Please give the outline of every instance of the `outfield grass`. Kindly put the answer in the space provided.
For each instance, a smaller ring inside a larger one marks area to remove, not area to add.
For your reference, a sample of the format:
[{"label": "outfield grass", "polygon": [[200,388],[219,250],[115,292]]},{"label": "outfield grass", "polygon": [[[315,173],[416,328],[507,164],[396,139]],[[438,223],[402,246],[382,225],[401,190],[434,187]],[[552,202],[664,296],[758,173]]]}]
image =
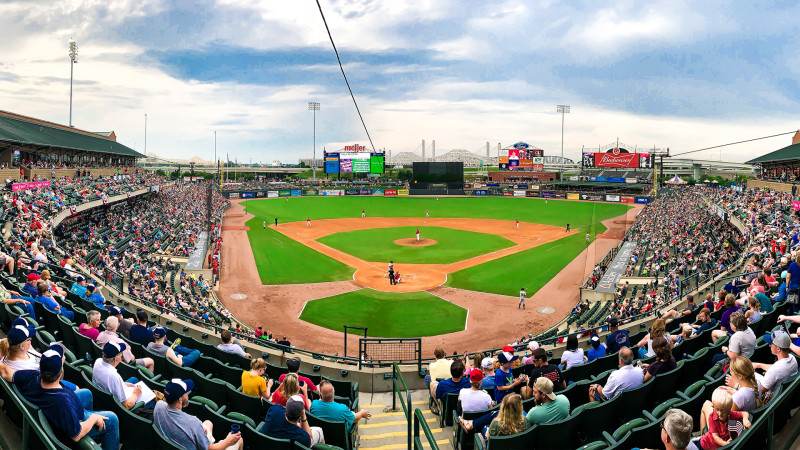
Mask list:
[{"label": "outfield grass", "polygon": [[475,266],[455,272],[449,275],[447,285],[458,288],[514,296],[518,295],[520,288],[524,287],[530,296],[534,294],[577,256],[586,246],[584,234],[575,234],[562,239]]},{"label": "outfield grass", "polygon": [[263,284],[283,284],[306,283],[346,280],[352,279],[354,269],[336,260],[318,252],[270,228],[263,229],[260,220],[256,218],[246,222],[249,227],[248,236],[260,277]]},{"label": "outfield grass", "polygon": [[368,261],[380,262],[393,261],[399,263],[442,264],[457,261],[515,245],[512,241],[496,235],[439,227],[419,227],[422,237],[435,240],[436,244],[423,247],[402,246],[394,243],[396,239],[414,238],[417,227],[402,227],[380,228],[337,233],[320,238],[319,242]]},{"label": "outfield grass", "polygon": [[438,335],[463,330],[466,322],[467,310],[425,292],[409,293],[387,293],[367,289],[361,290],[308,302],[299,319],[336,331],[343,331],[343,325],[367,327],[369,336],[380,337],[414,337]]}]

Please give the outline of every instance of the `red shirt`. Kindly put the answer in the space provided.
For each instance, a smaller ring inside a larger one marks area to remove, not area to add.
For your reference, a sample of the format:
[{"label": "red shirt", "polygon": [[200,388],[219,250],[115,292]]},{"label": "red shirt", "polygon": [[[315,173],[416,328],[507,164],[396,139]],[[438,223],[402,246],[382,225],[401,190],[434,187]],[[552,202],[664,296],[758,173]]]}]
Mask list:
[{"label": "red shirt", "polygon": [[[701,437],[701,446],[703,450],[715,450],[720,447],[714,441],[712,434],[716,433],[721,439],[726,440],[730,439],[727,421],[722,422],[719,417],[715,409],[708,418],[708,432]],[[743,417],[742,413],[738,411],[731,411],[729,414],[729,420],[733,420],[742,421]]]},{"label": "red shirt", "polygon": [[[284,398],[279,389],[273,392],[270,402],[274,404],[280,405],[285,407],[288,399]],[[297,394],[304,398],[304,405],[307,404],[307,400],[304,394],[300,393]]]},{"label": "red shirt", "polygon": [[[317,386],[308,378],[304,376],[298,374],[298,380],[301,385],[305,383],[308,387],[308,390],[314,392],[318,391],[317,390]],[[287,374],[282,374],[279,378],[279,382],[282,383],[286,375]]]}]

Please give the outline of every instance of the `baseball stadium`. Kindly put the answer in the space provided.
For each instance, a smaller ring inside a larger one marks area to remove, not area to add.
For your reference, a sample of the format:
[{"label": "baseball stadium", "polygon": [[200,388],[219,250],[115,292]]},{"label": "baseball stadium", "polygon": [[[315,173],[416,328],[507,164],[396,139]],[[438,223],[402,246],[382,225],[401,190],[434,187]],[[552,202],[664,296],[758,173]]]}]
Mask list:
[{"label": "baseball stadium", "polygon": [[[429,10],[423,19],[398,4],[318,1],[300,17],[289,5],[240,5],[226,1],[202,11],[221,23],[207,43],[190,30],[209,20],[184,5],[27,5],[23,2],[0,6],[0,35],[9,39],[8,62],[0,63],[0,161],[0,450],[510,450],[533,449],[791,450],[800,447],[800,129],[763,130],[776,116],[731,126],[754,135],[731,138],[703,135],[721,125],[707,121],[690,141],[678,135],[700,120],[624,116],[633,126],[616,122],[615,112],[592,104],[575,133],[600,144],[563,143],[569,105],[559,104],[554,112],[505,110],[485,93],[466,103],[475,122],[451,132],[455,119],[424,96],[472,89],[454,75],[432,89],[406,92],[413,104],[374,101],[389,88],[445,70],[468,71],[458,60],[460,42],[425,47],[434,57],[383,49],[385,36],[367,31],[362,16],[374,23],[403,22],[423,37],[444,12]],[[79,66],[77,41],[69,40],[69,115],[51,109],[67,79],[30,73],[58,59],[47,42],[68,32],[87,40],[86,58]],[[430,129],[430,122],[462,142],[436,154],[436,140],[409,141],[404,136]],[[322,34],[313,44],[289,31],[311,12]],[[298,95],[309,120],[309,139],[295,137],[298,114],[283,101]],[[228,36],[278,42],[280,50],[232,47]],[[627,94],[657,105],[661,93],[626,80]],[[559,117],[560,141],[527,121]],[[474,15],[470,5],[462,11],[474,26],[507,14],[496,12]],[[196,156],[206,141],[212,124],[213,160]],[[83,22],[52,30],[54,19],[81,15]],[[336,111],[335,124],[323,121],[319,98]],[[431,110],[412,127],[403,121],[418,108]],[[137,141],[138,110],[146,108],[142,141]],[[252,23],[265,34],[243,37],[240,30]],[[76,104],[77,125],[73,123],[73,91],[90,99]],[[217,154],[217,134],[231,142]],[[634,143],[620,142],[612,123]],[[609,56],[595,46],[583,54]],[[670,142],[642,145],[656,137]],[[344,30],[360,30],[355,41]]]}]

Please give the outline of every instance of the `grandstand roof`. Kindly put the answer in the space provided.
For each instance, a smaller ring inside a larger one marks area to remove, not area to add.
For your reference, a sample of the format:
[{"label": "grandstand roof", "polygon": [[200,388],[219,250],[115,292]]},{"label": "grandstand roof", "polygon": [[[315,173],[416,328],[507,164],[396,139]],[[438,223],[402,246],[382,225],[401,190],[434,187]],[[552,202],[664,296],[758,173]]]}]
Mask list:
[{"label": "grandstand roof", "polygon": [[796,143],[748,161],[747,164],[757,164],[793,160],[800,160],[800,143]]},{"label": "grandstand roof", "polygon": [[95,133],[34,118],[0,110],[0,142],[8,142],[13,144],[82,151],[118,155],[138,158],[145,156],[138,152],[107,137]]}]

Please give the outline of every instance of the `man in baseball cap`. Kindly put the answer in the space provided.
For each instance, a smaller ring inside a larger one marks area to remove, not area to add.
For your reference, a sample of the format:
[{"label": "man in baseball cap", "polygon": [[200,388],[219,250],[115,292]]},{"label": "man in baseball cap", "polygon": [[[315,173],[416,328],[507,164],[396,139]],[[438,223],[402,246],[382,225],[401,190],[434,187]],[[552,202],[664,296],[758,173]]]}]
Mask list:
[{"label": "man in baseball cap", "polygon": [[[119,432],[118,419],[115,413],[107,411],[91,411],[85,407],[92,404],[91,390],[68,388],[61,384],[63,377],[64,349],[61,344],[54,343],[41,356],[38,370],[18,370],[13,375],[12,381],[23,397],[41,409],[51,426],[56,432],[77,442],[87,435],[100,444],[103,450],[119,450]],[[0,371],[6,380],[8,367],[0,364]]]},{"label": "man in baseball cap", "polygon": [[221,441],[216,444],[213,435],[213,424],[207,420],[202,422],[195,416],[186,413],[182,410],[189,404],[189,395],[194,387],[192,379],[180,379],[176,378],[169,380],[164,389],[165,401],[158,401],[154,407],[153,422],[164,435],[175,443],[179,447],[183,449],[205,449],[209,450],[240,449],[244,446],[240,433],[230,433]]},{"label": "man in baseball cap", "polygon": [[75,281],[70,288],[70,292],[76,295],[81,298],[85,298],[86,294],[86,289],[87,283],[84,277],[80,276],[77,276]]},{"label": "man in baseball cap", "polygon": [[500,367],[496,369],[494,377],[495,379],[495,390],[494,394],[496,403],[500,403],[504,397],[524,384],[527,380],[526,375],[521,375],[514,379],[511,369],[514,361],[518,360],[518,356],[514,354],[512,346],[505,346],[501,352],[499,352],[497,356]]},{"label": "man in baseball cap", "polygon": [[533,396],[537,405],[529,411],[526,417],[529,426],[540,424],[550,423],[566,419],[569,415],[570,407],[569,400],[563,394],[555,395],[553,391],[554,387],[553,382],[548,378],[543,376],[536,379],[533,386]]},{"label": "man in baseball cap", "polygon": [[790,348],[792,343],[789,335],[783,329],[777,329],[772,331],[770,348],[771,352],[777,359],[776,363],[771,364],[752,362],[754,369],[760,369],[765,371],[764,376],[756,372],[756,379],[759,385],[759,392],[770,392],[776,387],[786,380],[795,377],[798,373],[798,364],[796,358],[791,352]]},{"label": "man in baseball cap", "polygon": [[302,396],[298,395],[294,395],[288,399],[285,407],[275,403],[268,411],[265,421],[258,426],[258,431],[275,438],[293,440],[307,447],[311,447],[320,443],[324,443],[324,436],[321,428],[317,427],[310,427],[307,421],[305,407],[305,402]]},{"label": "man in baseball cap", "polygon": [[[122,362],[124,353],[128,346],[123,342],[108,341],[104,345],[102,351],[102,358],[98,358],[94,364],[92,374],[93,382],[105,391],[111,393],[114,398],[121,403],[125,408],[130,409],[135,406],[141,395],[141,388],[135,384],[139,381],[134,378],[124,382],[116,367]],[[154,402],[150,407],[154,407]]]}]

